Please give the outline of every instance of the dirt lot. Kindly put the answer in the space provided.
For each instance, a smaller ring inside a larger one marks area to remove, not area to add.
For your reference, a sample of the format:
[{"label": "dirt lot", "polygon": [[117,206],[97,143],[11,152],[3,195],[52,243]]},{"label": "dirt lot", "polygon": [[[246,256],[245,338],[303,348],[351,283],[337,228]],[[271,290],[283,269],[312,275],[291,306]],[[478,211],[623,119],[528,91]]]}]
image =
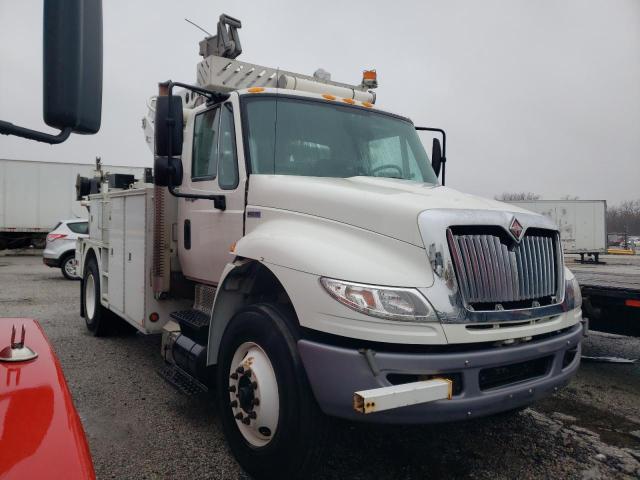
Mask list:
[{"label": "dirt lot", "polygon": [[[583,362],[579,374],[570,386],[560,393],[511,418],[490,418],[442,426],[401,428],[340,424],[323,469],[316,477],[325,479],[360,478],[396,479],[447,478],[527,479],[548,478],[604,479],[640,477],[640,364],[627,365]],[[98,339],[89,335],[79,315],[79,283],[64,280],[59,271],[43,266],[38,256],[0,256],[0,316],[26,316],[40,320],[57,352],[88,436],[98,478],[154,479],[159,478],[247,478],[230,455],[216,421],[215,408],[205,399],[185,399],[154,373],[162,364],[159,354],[161,338],[138,336]],[[585,343],[584,355],[640,358],[640,339],[592,333]],[[0,329],[11,328],[8,323],[0,321]]]}]

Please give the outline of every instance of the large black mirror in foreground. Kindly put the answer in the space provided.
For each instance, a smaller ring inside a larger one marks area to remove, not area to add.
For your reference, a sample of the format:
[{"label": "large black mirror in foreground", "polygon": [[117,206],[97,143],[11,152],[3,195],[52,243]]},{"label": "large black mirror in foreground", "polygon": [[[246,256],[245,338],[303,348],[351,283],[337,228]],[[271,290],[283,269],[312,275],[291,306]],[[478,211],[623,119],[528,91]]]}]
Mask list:
[{"label": "large black mirror in foreground", "polygon": [[92,134],[98,132],[101,122],[102,88],[102,0],[44,0],[43,63],[43,78],[44,120],[47,125],[63,130],[68,128],[77,133]]},{"label": "large black mirror in foreground", "polygon": [[44,0],[43,55],[43,115],[45,123],[50,126],[61,130],[59,134],[54,135],[22,127],[0,120],[0,134],[20,136],[29,139],[53,144],[65,141],[71,133],[92,134],[98,132],[101,122],[102,88],[102,0]]}]

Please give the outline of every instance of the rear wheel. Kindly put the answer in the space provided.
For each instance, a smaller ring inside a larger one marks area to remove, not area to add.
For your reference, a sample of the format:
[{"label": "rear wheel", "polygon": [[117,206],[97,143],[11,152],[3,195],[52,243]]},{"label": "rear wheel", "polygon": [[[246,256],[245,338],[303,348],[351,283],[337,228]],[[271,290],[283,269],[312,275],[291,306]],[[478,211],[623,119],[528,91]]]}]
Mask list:
[{"label": "rear wheel", "polygon": [[77,275],[75,258],[75,254],[69,254],[62,258],[61,265],[61,270],[64,277],[69,280],[78,280],[79,276]]},{"label": "rear wheel", "polygon": [[101,294],[99,273],[97,263],[93,256],[87,262],[85,269],[83,281],[83,289],[85,317],[86,326],[91,333],[95,336],[105,336],[108,332],[109,311],[102,306],[100,299]]},{"label": "rear wheel", "polygon": [[273,305],[262,304],[249,307],[236,314],[227,328],[222,340],[217,375],[216,390],[222,426],[232,452],[242,467],[255,478],[305,478],[320,461],[328,432],[328,421],[319,410],[312,393],[296,345],[296,337],[286,312]]}]

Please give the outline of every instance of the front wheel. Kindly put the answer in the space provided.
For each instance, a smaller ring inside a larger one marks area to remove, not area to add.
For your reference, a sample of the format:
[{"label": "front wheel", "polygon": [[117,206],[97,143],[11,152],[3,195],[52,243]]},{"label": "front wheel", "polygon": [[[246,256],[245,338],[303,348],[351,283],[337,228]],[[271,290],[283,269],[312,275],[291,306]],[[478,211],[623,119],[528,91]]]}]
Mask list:
[{"label": "front wheel", "polygon": [[231,450],[242,467],[255,478],[305,478],[320,461],[328,431],[327,427],[328,421],[319,410],[310,388],[297,350],[296,339],[289,314],[275,305],[259,304],[242,310],[234,316],[223,336],[217,373],[216,390],[222,426]]}]

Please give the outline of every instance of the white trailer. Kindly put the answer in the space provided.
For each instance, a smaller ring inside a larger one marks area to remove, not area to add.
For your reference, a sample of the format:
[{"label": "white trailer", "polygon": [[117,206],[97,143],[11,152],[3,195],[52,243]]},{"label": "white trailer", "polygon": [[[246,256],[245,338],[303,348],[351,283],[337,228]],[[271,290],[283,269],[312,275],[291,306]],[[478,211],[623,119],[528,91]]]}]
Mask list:
[{"label": "white trailer", "polygon": [[559,227],[562,245],[564,253],[579,254],[584,262],[584,255],[592,255],[597,263],[599,255],[607,252],[606,207],[606,200],[534,200],[532,201],[515,201],[509,202],[519,207],[548,217]]},{"label": "white trailer", "polygon": [[[86,218],[86,211],[76,199],[75,181],[77,175],[91,176],[96,165],[90,164],[0,159],[0,249],[25,246],[43,241],[45,235],[62,219],[79,218]],[[132,167],[104,165],[103,171],[113,173],[131,174],[138,178],[143,178],[144,167]]]}]

